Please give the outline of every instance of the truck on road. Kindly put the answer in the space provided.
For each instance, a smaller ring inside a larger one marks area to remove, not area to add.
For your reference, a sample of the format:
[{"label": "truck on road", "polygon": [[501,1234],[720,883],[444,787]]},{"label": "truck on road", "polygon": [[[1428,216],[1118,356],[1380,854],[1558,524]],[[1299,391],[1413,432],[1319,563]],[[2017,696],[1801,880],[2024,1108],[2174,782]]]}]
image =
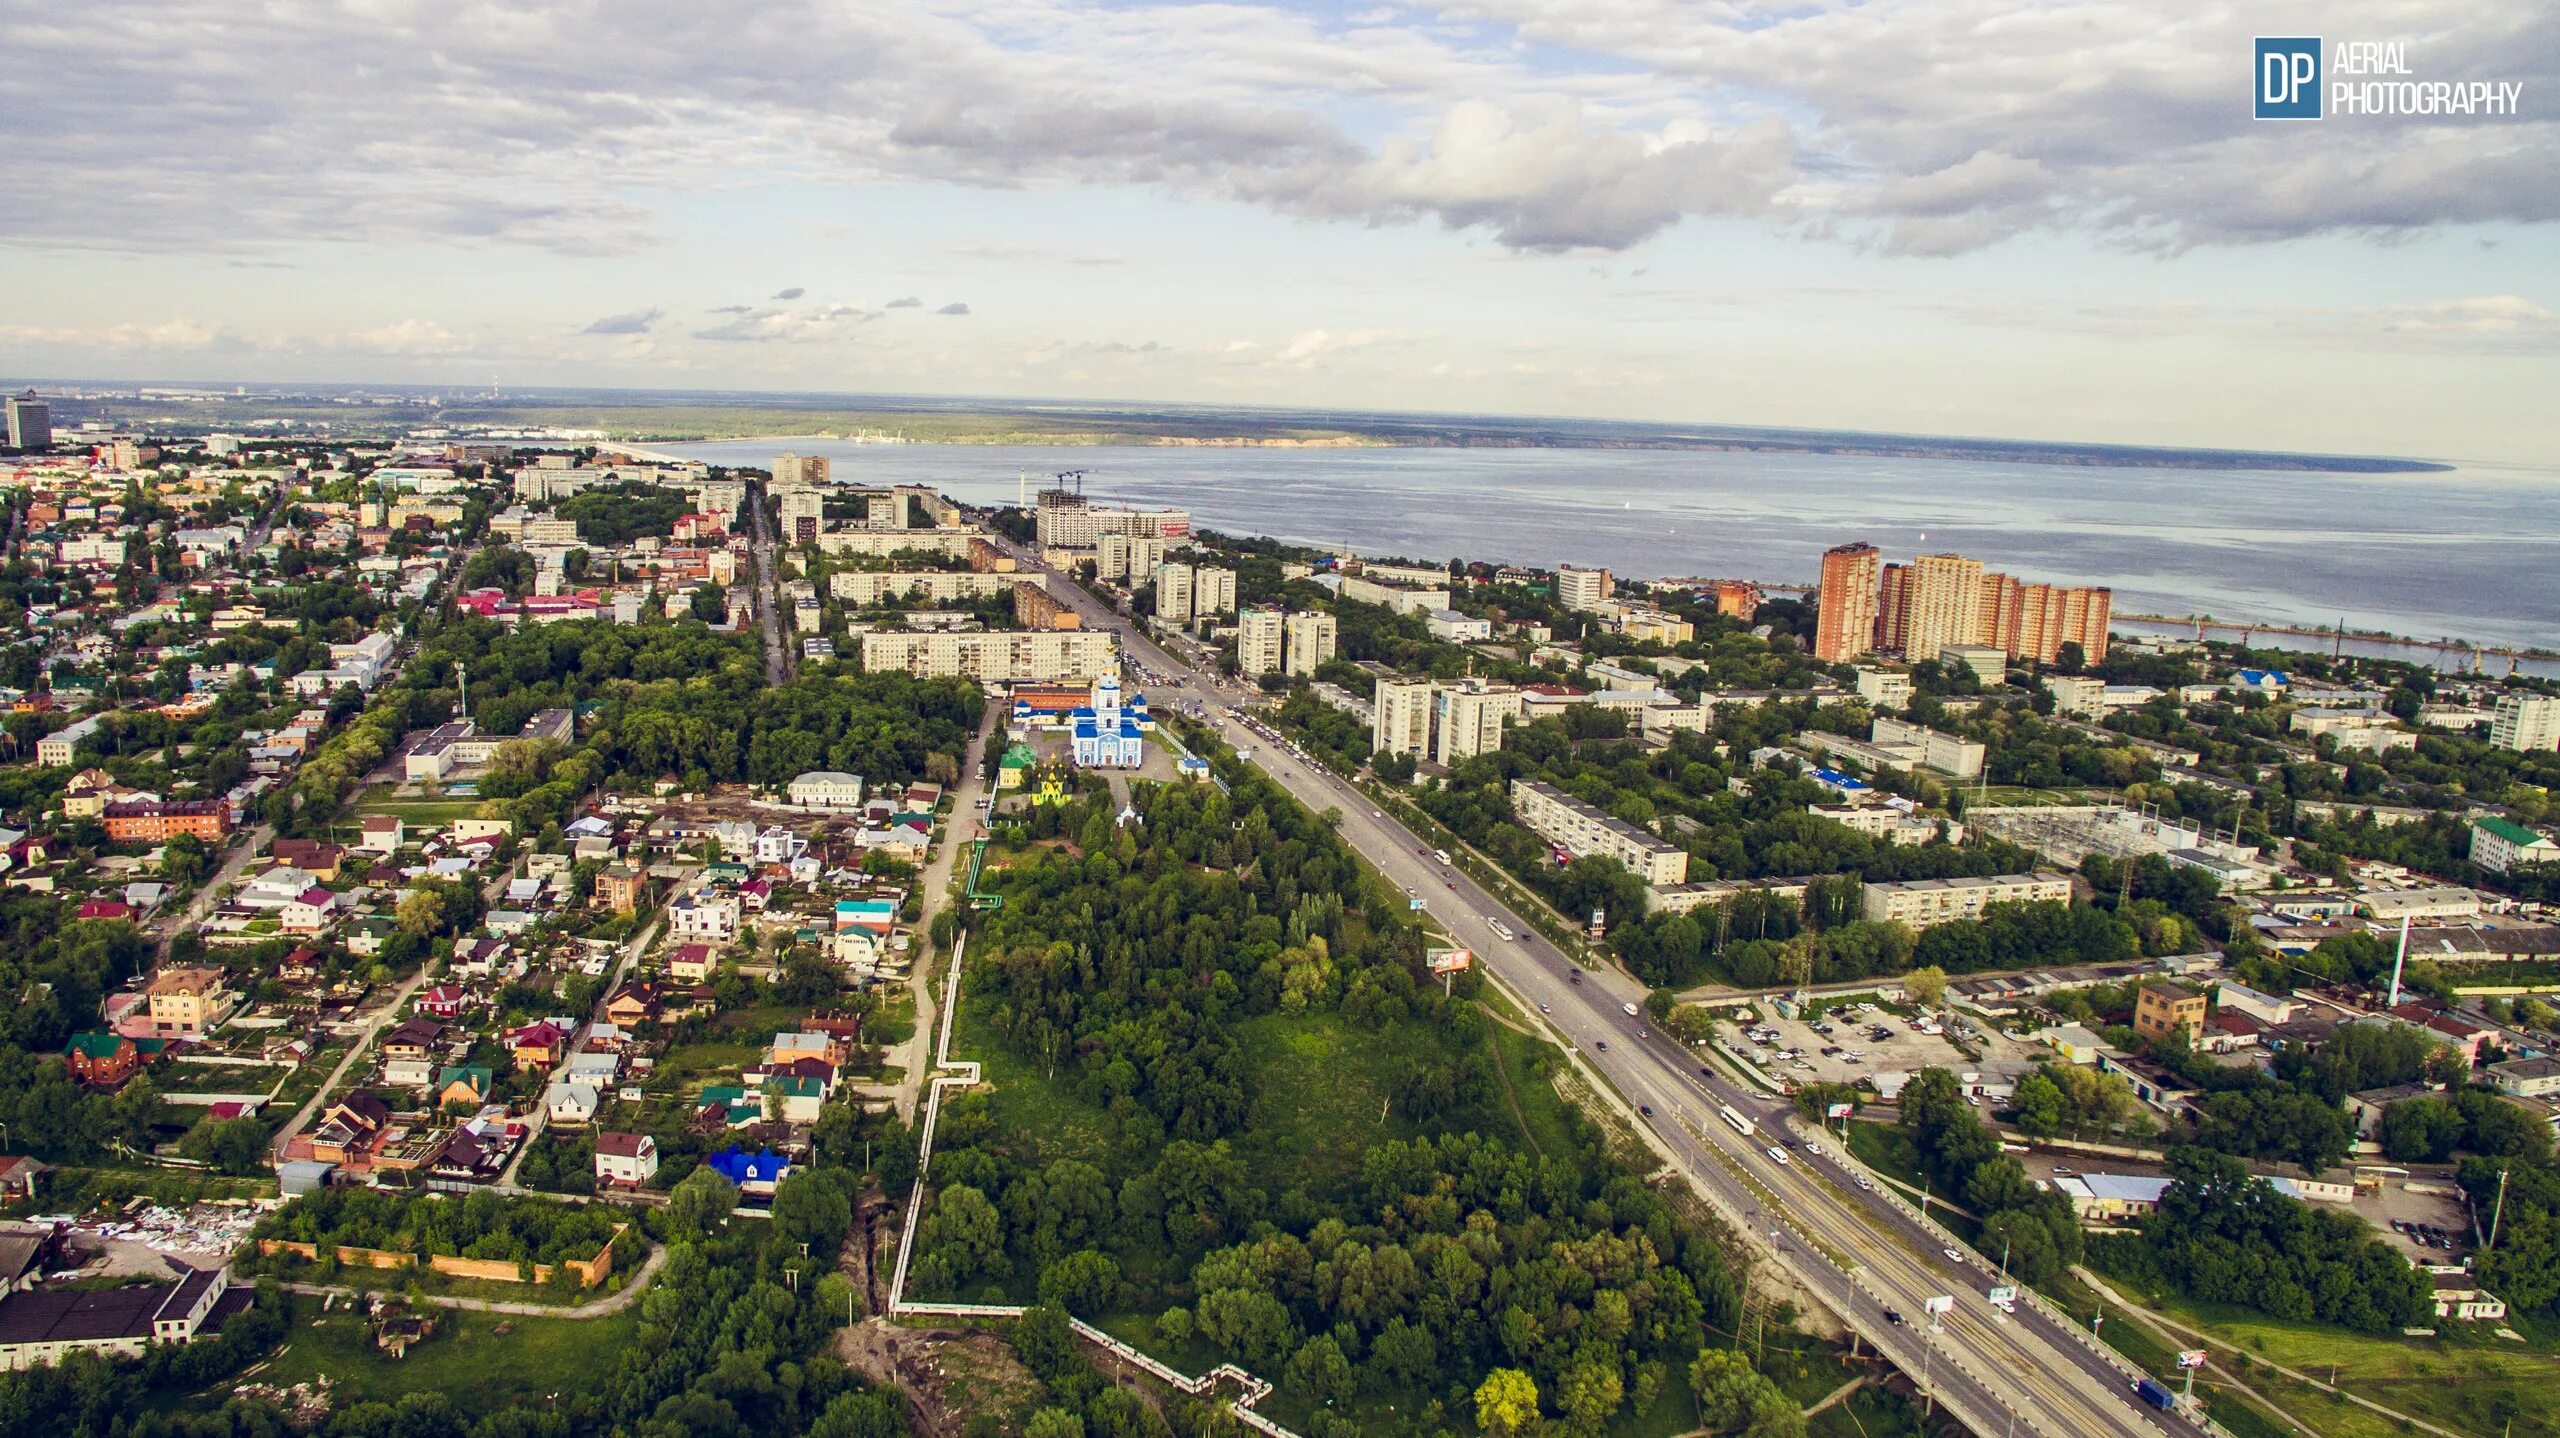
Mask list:
[{"label": "truck on road", "polygon": [[2175,1405],[2176,1399],[2171,1390],[2153,1378],[2145,1377],[2136,1381],[2133,1386],[2138,1396],[2156,1409],[2167,1410]]}]

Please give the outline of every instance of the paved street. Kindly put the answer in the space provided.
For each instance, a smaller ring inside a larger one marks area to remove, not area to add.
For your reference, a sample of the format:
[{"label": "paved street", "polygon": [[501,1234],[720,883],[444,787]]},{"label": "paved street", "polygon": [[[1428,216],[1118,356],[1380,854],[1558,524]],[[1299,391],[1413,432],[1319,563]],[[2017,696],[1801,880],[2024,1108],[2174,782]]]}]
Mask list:
[{"label": "paved street", "polygon": [[[2027,1301],[2009,1318],[1992,1309],[1983,1295],[2000,1280],[1987,1264],[1969,1255],[1946,1258],[1940,1236],[1880,1192],[1862,1192],[1829,1142],[1776,1163],[1766,1149],[1796,1122],[1788,1106],[1721,1077],[1626,1008],[1644,1000],[1644,988],[1614,967],[1586,971],[1370,802],[1345,780],[1267,743],[1237,736],[1259,765],[1303,803],[1342,814],[1341,832],[1390,880],[1426,897],[1443,926],[1618,1094],[1652,1113],[1635,1116],[1692,1181],[1771,1245],[1786,1270],[1969,1426],[1984,1434],[2034,1433],[2062,1438],[2191,1431],[2187,1421],[2149,1409],[2133,1398],[2130,1371],[2081,1331]],[[1158,713],[1196,699],[1224,724],[1224,708],[1250,696],[1180,664],[1060,574],[1050,587],[1080,609],[1089,625],[1118,628],[1131,658],[1173,681],[1149,686]],[[1957,1301],[1936,1327],[1924,1314],[1924,1301],[1941,1294]],[[1716,1116],[1728,1104],[1754,1129],[1746,1136]],[[1502,920],[1519,937],[1504,941],[1491,926]],[[1887,1306],[1907,1317],[1901,1325],[1885,1318]]]}]

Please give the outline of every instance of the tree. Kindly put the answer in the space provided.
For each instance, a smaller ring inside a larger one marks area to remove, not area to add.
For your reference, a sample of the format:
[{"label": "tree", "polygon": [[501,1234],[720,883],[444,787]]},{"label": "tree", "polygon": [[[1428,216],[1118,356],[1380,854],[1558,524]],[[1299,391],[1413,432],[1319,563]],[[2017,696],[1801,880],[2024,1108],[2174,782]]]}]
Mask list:
[{"label": "tree", "polygon": [[1528,1373],[1515,1368],[1498,1368],[1491,1371],[1473,1393],[1477,1426],[1487,1433],[1502,1438],[1526,1432],[1537,1419],[1539,1398],[1536,1384]]},{"label": "tree", "polygon": [[1911,970],[1902,980],[1905,995],[1912,1003],[1924,1007],[1937,1007],[1943,1000],[1946,992],[1948,976],[1944,969],[1934,966],[1925,966]]},{"label": "tree", "polygon": [[1314,1397],[1329,1403],[1348,1401],[1353,1392],[1352,1369],[1338,1342],[1329,1334],[1317,1336],[1301,1346],[1289,1361],[1289,1376]]},{"label": "tree", "polygon": [[717,1171],[706,1165],[696,1168],[675,1186],[670,1194],[668,1210],[671,1217],[696,1235],[711,1233],[720,1227],[737,1204],[737,1190],[733,1183]]},{"label": "tree", "polygon": [[1091,1319],[1106,1310],[1120,1282],[1120,1269],[1116,1261],[1096,1249],[1081,1249],[1047,1266],[1039,1275],[1039,1301]]}]

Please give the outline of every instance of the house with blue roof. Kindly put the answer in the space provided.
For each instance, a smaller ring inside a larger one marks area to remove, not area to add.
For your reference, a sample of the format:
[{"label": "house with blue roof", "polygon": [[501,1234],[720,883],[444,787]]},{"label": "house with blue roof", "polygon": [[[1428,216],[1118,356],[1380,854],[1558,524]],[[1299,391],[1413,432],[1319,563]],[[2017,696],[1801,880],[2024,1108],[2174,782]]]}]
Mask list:
[{"label": "house with blue roof", "polygon": [[791,1164],[787,1157],[766,1148],[752,1153],[733,1148],[713,1155],[707,1161],[709,1166],[736,1185],[742,1197],[761,1197],[769,1200],[778,1184],[788,1175]]}]

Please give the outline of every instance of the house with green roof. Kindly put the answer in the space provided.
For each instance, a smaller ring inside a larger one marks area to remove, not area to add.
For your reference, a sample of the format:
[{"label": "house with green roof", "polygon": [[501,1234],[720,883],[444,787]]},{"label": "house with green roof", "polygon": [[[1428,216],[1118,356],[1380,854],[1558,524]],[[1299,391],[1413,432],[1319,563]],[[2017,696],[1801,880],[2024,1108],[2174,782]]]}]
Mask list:
[{"label": "house with green roof", "polygon": [[112,1031],[96,1031],[74,1034],[66,1043],[62,1054],[75,1077],[83,1083],[98,1088],[117,1088],[166,1050],[166,1041],[154,1038],[138,1040]]},{"label": "house with green roof", "polygon": [[2508,873],[2514,866],[2560,863],[2560,842],[2501,816],[2487,815],[2473,820],[2470,860],[2480,868],[2492,873]]},{"label": "house with green roof", "polygon": [[470,1104],[475,1107],[487,1101],[494,1082],[492,1070],[488,1066],[469,1065],[443,1067],[437,1078],[437,1104],[439,1108],[458,1102]]}]

